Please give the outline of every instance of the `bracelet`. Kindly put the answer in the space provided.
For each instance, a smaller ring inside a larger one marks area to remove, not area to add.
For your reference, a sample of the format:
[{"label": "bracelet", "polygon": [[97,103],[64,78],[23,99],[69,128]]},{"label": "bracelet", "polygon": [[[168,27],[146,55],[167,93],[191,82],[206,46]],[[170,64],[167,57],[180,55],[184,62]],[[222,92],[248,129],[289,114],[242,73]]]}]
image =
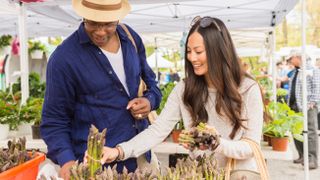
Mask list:
[{"label": "bracelet", "polygon": [[117,155],[116,161],[121,161],[123,158],[123,156],[120,149],[121,147],[120,146],[116,146],[116,148],[118,152],[118,157]]}]

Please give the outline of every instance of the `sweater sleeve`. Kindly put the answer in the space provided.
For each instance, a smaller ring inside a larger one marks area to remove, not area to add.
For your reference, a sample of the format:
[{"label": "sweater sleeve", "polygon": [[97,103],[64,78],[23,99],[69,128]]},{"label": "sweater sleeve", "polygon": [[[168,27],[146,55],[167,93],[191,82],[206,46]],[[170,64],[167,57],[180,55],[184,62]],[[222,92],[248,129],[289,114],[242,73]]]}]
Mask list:
[{"label": "sweater sleeve", "polygon": [[[243,134],[241,138],[247,138],[252,140],[259,144],[261,139],[263,122],[263,103],[260,89],[257,83],[248,89],[247,93],[244,97],[245,101],[244,102],[244,107],[247,114],[247,128]],[[217,153],[221,153],[227,157],[231,158],[240,159],[246,159],[252,157],[253,153],[251,149],[249,144],[243,141],[239,140],[233,141],[235,140],[229,140],[221,137],[220,145],[216,150]]]},{"label": "sweater sleeve", "polygon": [[161,113],[156,120],[155,123],[150,126],[142,132],[129,141],[118,145],[123,149],[124,153],[124,160],[133,157],[137,157],[156,146],[158,144],[162,142],[168,135],[172,130],[177,122],[181,119],[181,114],[179,100],[179,92],[181,87],[179,83],[173,90],[169,96],[165,106]]}]

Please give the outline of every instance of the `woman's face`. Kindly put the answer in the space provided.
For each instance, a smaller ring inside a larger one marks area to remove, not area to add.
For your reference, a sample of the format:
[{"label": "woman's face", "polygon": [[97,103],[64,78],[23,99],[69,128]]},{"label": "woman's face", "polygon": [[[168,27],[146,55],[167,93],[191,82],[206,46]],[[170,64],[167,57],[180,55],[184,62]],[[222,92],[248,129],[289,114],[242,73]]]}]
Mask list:
[{"label": "woman's face", "polygon": [[207,79],[208,73],[208,69],[206,52],[203,38],[202,37],[198,32],[193,32],[189,37],[187,47],[187,57],[188,61],[190,61],[193,67],[194,72],[196,75],[200,76],[204,75]]}]

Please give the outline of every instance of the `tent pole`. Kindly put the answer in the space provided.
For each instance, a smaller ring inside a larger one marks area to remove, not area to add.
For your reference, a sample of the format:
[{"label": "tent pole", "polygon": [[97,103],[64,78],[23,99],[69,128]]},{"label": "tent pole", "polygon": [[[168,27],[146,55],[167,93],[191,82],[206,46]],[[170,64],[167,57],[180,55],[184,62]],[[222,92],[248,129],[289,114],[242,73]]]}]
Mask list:
[{"label": "tent pole", "polygon": [[272,70],[272,93],[273,97],[272,95],[273,102],[275,102],[276,104],[277,98],[277,93],[276,80],[277,76],[276,61],[275,57],[277,56],[275,56],[276,42],[275,27],[274,27],[271,33],[271,54]]},{"label": "tent pole", "polygon": [[305,0],[301,0],[302,5],[301,12],[301,29],[302,35],[301,33],[302,41],[302,77],[303,75],[302,82],[302,100],[303,104],[302,105],[303,109],[304,125],[303,137],[304,137],[303,147],[304,151],[303,150],[304,164],[304,170],[305,180],[309,180],[309,166],[308,147],[308,121],[307,116],[308,112],[307,105],[307,93],[306,74],[306,19],[305,15],[306,11],[306,5]]},{"label": "tent pole", "polygon": [[156,75],[156,79],[158,82],[158,87],[160,84],[159,70],[158,65],[158,57],[157,52],[158,54],[157,50],[158,52],[157,41],[157,37],[154,38],[155,44],[155,61]]},{"label": "tent pole", "polygon": [[26,8],[24,4],[25,3],[20,2],[19,11],[19,15],[18,19],[19,23],[19,31],[20,51],[20,60],[21,88],[22,97],[21,98],[21,104],[25,104],[29,96],[29,85],[28,81],[29,71],[28,57],[28,53],[27,48],[28,50],[27,42],[26,23]]}]

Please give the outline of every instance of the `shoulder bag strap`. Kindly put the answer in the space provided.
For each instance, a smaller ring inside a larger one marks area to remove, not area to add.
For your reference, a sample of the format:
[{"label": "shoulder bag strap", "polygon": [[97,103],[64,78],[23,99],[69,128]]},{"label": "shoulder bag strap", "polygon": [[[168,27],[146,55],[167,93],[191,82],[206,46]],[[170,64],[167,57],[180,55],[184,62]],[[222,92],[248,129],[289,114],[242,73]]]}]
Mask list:
[{"label": "shoulder bag strap", "polygon": [[[269,180],[269,176],[266,164],[265,159],[258,144],[252,140],[248,138],[243,138],[240,140],[247,142],[250,146],[253,152],[253,154],[257,164],[259,172],[261,176],[261,180]],[[230,180],[230,173],[233,168],[234,170],[235,163],[235,159],[229,158],[227,162],[226,168],[225,171],[225,178],[226,180]]]}]

